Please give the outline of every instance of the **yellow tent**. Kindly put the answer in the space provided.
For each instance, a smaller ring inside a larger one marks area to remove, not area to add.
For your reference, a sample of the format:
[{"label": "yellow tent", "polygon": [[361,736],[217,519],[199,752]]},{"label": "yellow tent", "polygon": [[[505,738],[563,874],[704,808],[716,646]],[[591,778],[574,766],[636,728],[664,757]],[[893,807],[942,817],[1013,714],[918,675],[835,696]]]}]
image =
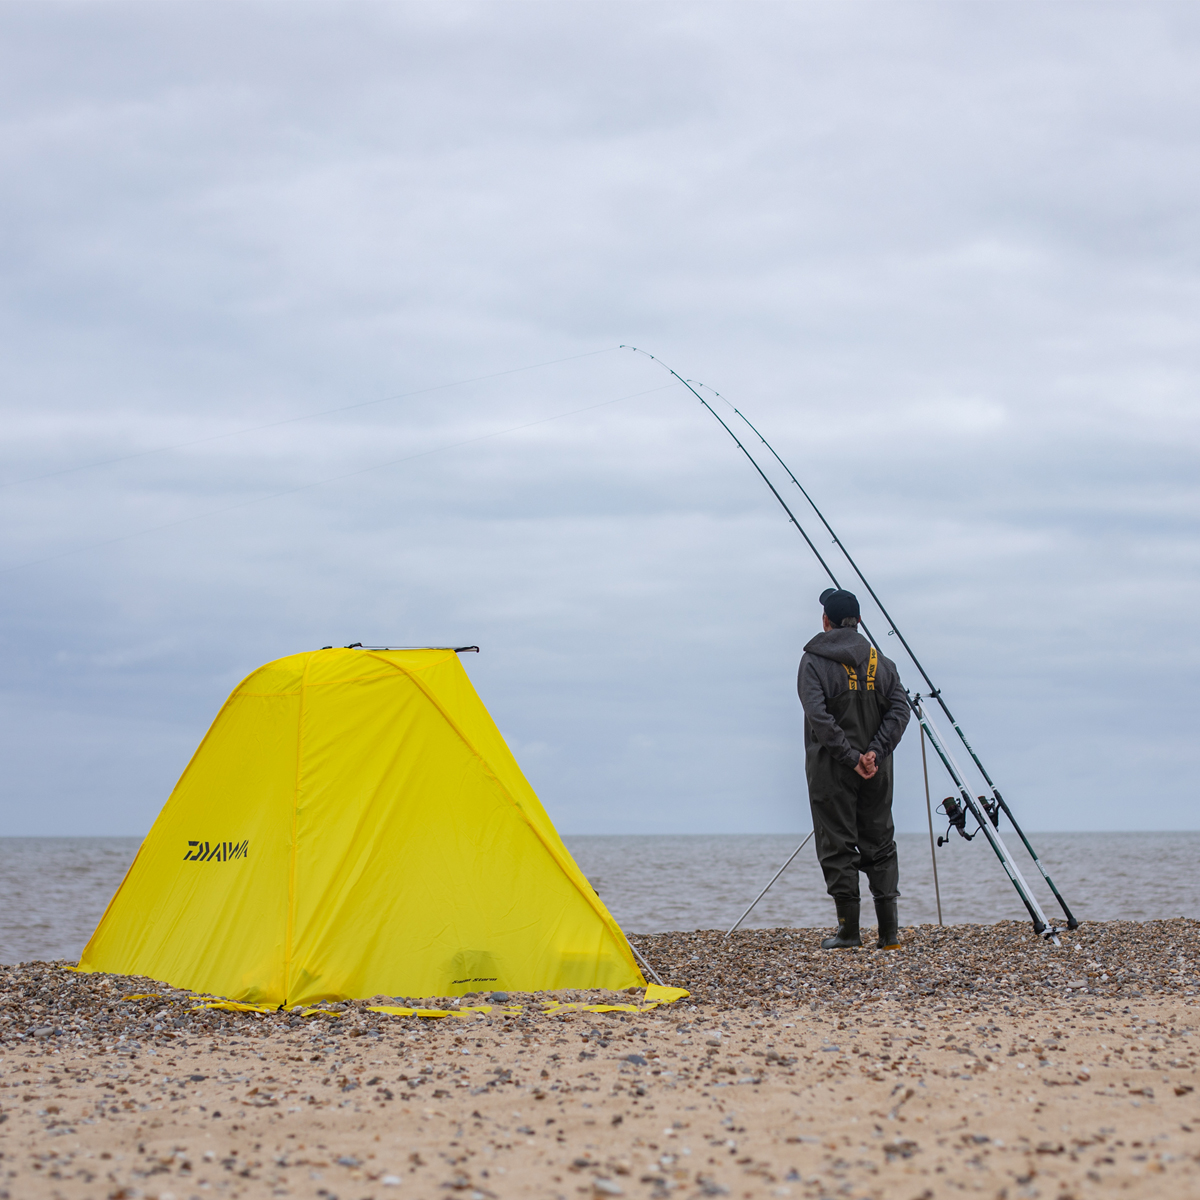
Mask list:
[{"label": "yellow tent", "polygon": [[644,986],[624,935],[567,850],[452,651],[331,649],[284,657],[253,672],[230,695],[162,810],[80,959],[83,970],[145,975],[178,986],[255,1003],[288,1004],[375,996],[450,996],[483,991]]}]

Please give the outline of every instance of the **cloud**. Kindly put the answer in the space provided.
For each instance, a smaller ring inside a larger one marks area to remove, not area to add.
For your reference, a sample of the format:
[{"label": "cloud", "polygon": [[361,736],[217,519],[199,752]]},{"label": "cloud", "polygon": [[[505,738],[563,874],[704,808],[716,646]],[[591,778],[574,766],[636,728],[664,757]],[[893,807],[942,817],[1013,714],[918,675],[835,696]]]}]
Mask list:
[{"label": "cloud", "polygon": [[[468,668],[561,828],[573,831],[797,830],[807,825],[794,665],[815,624],[822,572],[734,445],[688,393],[618,343],[639,344],[743,406],[817,497],[1032,828],[1194,827],[1196,819],[1178,773],[1190,756],[1195,638],[1183,619],[1197,595],[1196,499],[1196,15],[1180,6],[1055,7],[876,5],[200,5],[12,7],[0,14],[0,262],[0,329],[6,373],[0,481],[50,476],[2,488],[4,582],[6,830],[135,834],[146,828],[230,687],[263,660],[332,642],[481,644]],[[924,821],[917,740],[910,735],[898,756],[897,818],[910,829]],[[433,391],[421,389],[598,350],[605,353]]]}]

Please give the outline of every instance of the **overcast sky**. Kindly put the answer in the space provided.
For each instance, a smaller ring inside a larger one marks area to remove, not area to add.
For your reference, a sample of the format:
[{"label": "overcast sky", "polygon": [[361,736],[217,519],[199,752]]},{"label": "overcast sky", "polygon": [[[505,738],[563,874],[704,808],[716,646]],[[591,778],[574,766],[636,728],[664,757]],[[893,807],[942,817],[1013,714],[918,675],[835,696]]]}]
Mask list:
[{"label": "overcast sky", "polygon": [[[1189,4],[453,4],[8,4],[0,6],[0,353],[3,834],[142,834],[232,686],[266,660],[328,644],[481,645],[466,669],[563,832],[803,831],[808,828],[795,671],[803,644],[818,628],[822,572],[765,488],[712,417],[631,343],[731,398],[762,428],[826,510],[1031,829],[1200,828],[1196,798],[1200,248],[1200,10]],[[912,731],[898,753],[896,811],[901,828],[924,826],[918,740]],[[924,687],[889,637],[906,683]]]}]

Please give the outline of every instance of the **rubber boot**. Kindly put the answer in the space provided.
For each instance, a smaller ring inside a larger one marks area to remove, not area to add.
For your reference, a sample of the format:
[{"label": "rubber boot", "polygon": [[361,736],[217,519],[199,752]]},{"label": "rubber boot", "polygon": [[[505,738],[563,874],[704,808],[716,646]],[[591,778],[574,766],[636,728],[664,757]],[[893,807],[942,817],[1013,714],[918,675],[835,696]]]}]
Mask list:
[{"label": "rubber boot", "polygon": [[898,925],[897,899],[878,899],[874,901],[878,925],[878,939],[876,945],[877,949],[893,950],[900,948]]},{"label": "rubber boot", "polygon": [[837,900],[836,907],[839,928],[835,934],[822,940],[821,949],[861,948],[862,943],[859,926],[860,904],[859,900]]}]

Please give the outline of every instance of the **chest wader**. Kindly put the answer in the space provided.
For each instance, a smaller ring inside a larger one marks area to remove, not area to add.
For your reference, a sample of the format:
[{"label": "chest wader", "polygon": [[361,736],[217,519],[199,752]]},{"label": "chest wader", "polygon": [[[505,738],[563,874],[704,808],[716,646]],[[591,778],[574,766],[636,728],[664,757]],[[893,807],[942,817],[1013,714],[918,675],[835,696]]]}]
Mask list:
[{"label": "chest wader", "polygon": [[[859,871],[865,872],[875,903],[879,929],[877,948],[895,948],[898,944],[898,867],[892,816],[893,764],[891,755],[877,760],[877,772],[869,781],[833,758],[829,750],[817,741],[805,723],[806,771],[817,853],[829,893],[835,901],[839,928],[835,935],[822,941],[823,948],[861,947]],[[883,710],[875,684],[878,657],[875,647],[871,648],[864,682],[847,664],[847,690],[827,700],[827,710],[844,733],[851,747],[862,755],[882,723]]]}]

